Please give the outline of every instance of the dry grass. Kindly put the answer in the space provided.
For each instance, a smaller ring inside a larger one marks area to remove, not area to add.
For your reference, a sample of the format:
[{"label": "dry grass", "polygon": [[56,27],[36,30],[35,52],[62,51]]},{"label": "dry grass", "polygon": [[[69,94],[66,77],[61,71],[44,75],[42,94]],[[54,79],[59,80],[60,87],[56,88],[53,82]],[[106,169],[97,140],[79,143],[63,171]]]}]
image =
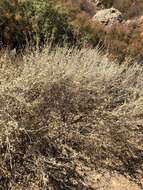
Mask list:
[{"label": "dry grass", "polygon": [[109,62],[106,56],[102,56],[95,50],[82,49],[82,50],[62,48],[58,48],[54,51],[50,52],[49,48],[45,48],[42,53],[37,51],[23,55],[23,60],[14,59],[4,52],[1,54],[0,61],[0,189],[5,190],[11,189],[46,190],[70,190],[95,189],[95,184],[88,183],[86,175],[95,171],[101,173],[108,171],[110,173],[116,172],[125,176],[139,185],[140,189],[142,189],[141,179],[143,174],[143,92],[143,68],[136,64],[129,67],[127,62],[120,66],[116,63]]}]

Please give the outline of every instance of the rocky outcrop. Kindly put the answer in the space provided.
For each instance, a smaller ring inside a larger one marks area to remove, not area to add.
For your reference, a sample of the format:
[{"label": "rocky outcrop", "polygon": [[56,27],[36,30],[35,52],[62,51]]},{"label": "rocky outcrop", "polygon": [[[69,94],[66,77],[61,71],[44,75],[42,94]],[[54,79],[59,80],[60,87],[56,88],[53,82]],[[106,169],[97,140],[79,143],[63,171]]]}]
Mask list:
[{"label": "rocky outcrop", "polygon": [[122,14],[119,10],[114,8],[109,8],[111,9],[104,9],[99,11],[94,15],[92,20],[94,21],[98,21],[106,25],[111,25],[115,23],[119,23],[123,21]]}]

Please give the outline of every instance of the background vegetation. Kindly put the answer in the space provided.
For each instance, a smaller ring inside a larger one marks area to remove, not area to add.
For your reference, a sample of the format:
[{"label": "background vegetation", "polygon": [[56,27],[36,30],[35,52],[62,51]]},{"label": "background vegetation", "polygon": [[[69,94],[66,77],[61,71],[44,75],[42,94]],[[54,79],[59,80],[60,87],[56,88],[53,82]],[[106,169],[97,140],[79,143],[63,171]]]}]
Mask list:
[{"label": "background vegetation", "polygon": [[[106,53],[108,52],[111,56],[109,57],[119,58],[121,61],[125,59],[125,57],[131,57],[140,60],[142,59],[143,51],[142,47],[143,42],[142,37],[142,25],[137,23],[127,24],[117,24],[110,27],[106,27],[102,25],[91,20],[97,9],[95,6],[95,4],[85,0],[71,1],[68,0],[40,1],[35,0],[31,1],[26,0],[22,1],[14,0],[1,0],[0,5],[1,10],[0,15],[0,31],[1,47],[6,46],[17,49],[25,47],[25,45],[30,44],[37,44],[44,45],[48,39],[54,44],[58,44],[62,45],[66,43],[71,46],[75,45],[79,46],[94,47],[99,46],[103,48]],[[123,14],[125,19],[132,19],[142,14],[143,5],[142,1],[138,0],[136,4],[131,0],[121,1],[118,0],[114,1],[103,1],[104,6],[107,7],[113,6],[119,9]]]},{"label": "background vegetation", "polygon": [[4,45],[8,45],[12,48],[16,47],[17,48],[24,47],[28,42],[34,44],[37,42],[44,43],[46,43],[46,39],[51,39],[53,36],[53,43],[62,43],[62,44],[67,42],[72,43],[74,39],[72,28],[68,19],[68,15],[64,12],[61,12],[57,9],[49,2],[46,3],[41,1],[42,2],[30,1],[12,1],[2,0],[0,3],[1,10],[0,21],[1,22],[0,26],[1,36],[0,34],[1,39],[1,43]]}]

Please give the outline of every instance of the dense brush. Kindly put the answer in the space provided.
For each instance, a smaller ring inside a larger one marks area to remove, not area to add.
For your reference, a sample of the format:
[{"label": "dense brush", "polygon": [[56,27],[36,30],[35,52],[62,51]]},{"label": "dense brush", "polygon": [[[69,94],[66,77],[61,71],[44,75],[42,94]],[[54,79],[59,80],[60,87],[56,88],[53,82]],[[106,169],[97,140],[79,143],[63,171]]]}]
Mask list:
[{"label": "dense brush", "polygon": [[102,172],[107,171],[111,173],[115,171],[130,178],[141,186],[141,179],[143,172],[143,89],[143,70],[141,66],[135,64],[129,67],[127,62],[122,65],[110,61],[96,50],[90,49],[85,49],[79,50],[75,49],[59,48],[51,52],[49,48],[45,48],[42,52],[36,51],[28,53],[21,58],[15,58],[11,57],[5,52],[2,53],[0,59],[0,190],[17,189],[40,189],[45,190],[49,189],[60,190],[64,189],[68,190],[73,189],[81,190],[86,189],[94,189],[93,185],[88,183],[86,175],[87,170]]}]

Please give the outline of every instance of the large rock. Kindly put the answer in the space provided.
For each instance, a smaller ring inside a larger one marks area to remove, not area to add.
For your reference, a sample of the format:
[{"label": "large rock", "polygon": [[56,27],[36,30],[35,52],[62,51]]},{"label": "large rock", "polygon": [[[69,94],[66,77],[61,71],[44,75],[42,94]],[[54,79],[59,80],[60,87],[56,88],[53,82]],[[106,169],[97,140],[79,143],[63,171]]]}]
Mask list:
[{"label": "large rock", "polygon": [[119,23],[122,22],[123,18],[122,20],[122,15],[120,11],[114,8],[109,8],[111,9],[104,9],[97,12],[93,17],[93,21],[98,21],[106,25],[111,25],[115,23]]}]

